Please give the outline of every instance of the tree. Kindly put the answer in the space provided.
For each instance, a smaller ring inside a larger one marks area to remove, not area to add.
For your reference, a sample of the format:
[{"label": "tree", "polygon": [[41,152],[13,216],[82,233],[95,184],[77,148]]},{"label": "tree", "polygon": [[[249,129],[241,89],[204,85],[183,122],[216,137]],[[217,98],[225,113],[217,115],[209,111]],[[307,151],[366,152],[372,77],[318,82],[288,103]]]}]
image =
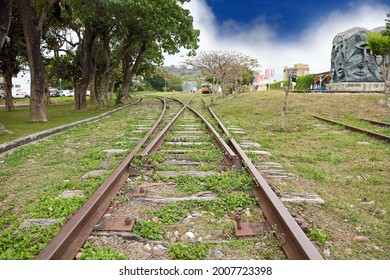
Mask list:
[{"label": "tree", "polygon": [[[380,67],[382,79],[384,80],[384,94],[390,94],[390,19],[386,19],[386,29],[383,33],[375,32],[370,32],[367,36],[367,42],[370,49],[374,57],[376,64]],[[390,18],[390,12],[386,17]]]},{"label": "tree", "polygon": [[[222,91],[221,93],[222,99],[225,95],[228,84],[234,84],[235,87],[233,91],[234,95],[238,91],[243,82],[248,70],[256,66],[257,61],[239,52],[217,51],[212,51],[208,52],[201,52],[198,56],[193,59],[187,60],[186,64],[202,70],[203,74],[212,78],[213,84],[217,83],[221,85]],[[214,98],[215,91],[212,92],[212,103]]]},{"label": "tree", "polygon": [[58,0],[43,0],[37,1],[19,0],[19,4],[20,14],[22,21],[23,30],[27,48],[27,53],[31,74],[30,120],[33,122],[42,122],[47,121],[45,110],[45,68],[41,50],[41,44],[43,28],[46,18],[50,9]]},{"label": "tree", "polygon": [[0,49],[1,49],[8,33],[9,28],[10,28],[12,12],[12,0],[0,0],[0,8],[1,6],[0,13]]},{"label": "tree", "polygon": [[[0,11],[0,51],[2,48],[9,29],[11,22],[11,20],[12,0],[0,0],[0,7],[2,7]],[[0,122],[0,134],[4,133],[5,129],[4,125]]]},{"label": "tree", "polygon": [[22,64],[25,63],[25,46],[23,40],[24,36],[23,31],[20,25],[20,17],[18,11],[18,5],[14,2],[13,6],[12,19],[9,31],[7,40],[4,42],[3,47],[0,51],[0,72],[4,79],[5,101],[6,111],[13,111],[14,107],[12,95],[12,77],[18,74],[22,67]]}]

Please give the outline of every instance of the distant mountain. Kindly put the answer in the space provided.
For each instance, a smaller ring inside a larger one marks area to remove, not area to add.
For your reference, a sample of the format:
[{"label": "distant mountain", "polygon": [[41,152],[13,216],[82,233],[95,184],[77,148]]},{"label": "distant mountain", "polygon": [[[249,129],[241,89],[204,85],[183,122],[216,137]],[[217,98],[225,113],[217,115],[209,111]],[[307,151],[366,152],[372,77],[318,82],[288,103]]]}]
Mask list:
[{"label": "distant mountain", "polygon": [[176,76],[183,77],[198,77],[202,76],[202,74],[200,70],[195,69],[191,68],[187,68],[186,66],[178,66],[180,67],[175,66],[171,65],[173,66],[168,66],[164,67],[164,70],[168,73]]}]

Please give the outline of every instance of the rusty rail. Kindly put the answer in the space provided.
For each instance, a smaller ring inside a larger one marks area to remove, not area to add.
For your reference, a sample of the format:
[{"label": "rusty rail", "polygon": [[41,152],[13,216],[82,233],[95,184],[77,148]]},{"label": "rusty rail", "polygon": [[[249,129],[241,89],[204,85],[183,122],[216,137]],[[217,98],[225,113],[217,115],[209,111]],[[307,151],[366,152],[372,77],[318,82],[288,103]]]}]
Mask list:
[{"label": "rusty rail", "polygon": [[[199,113],[194,109],[188,105],[189,103],[187,105],[187,106],[190,110],[200,118],[201,118],[204,123],[205,123],[207,128],[215,137],[219,146],[223,148],[227,157],[227,159],[225,156],[225,160],[228,165],[229,165],[233,164],[234,160],[238,159],[237,155],[234,152],[223,139],[220,135],[206,119]],[[181,103],[184,105],[185,104],[181,101],[175,98],[169,98],[171,99]]]},{"label": "rusty rail", "polygon": [[361,120],[372,123],[373,124],[385,127],[390,127],[390,123],[382,122],[374,120],[367,119],[361,118]]},{"label": "rusty rail", "polygon": [[230,142],[251,174],[257,186],[253,191],[254,195],[258,200],[258,202],[268,221],[275,231],[278,238],[282,243],[282,248],[289,259],[300,260],[323,260],[322,256],[301,229],[288,211],[256,168],[252,162],[246,155],[237,142],[231,137],[229,132],[210,108],[206,104],[204,100],[203,100],[207,108],[223,131],[230,137]]},{"label": "rusty rail", "polygon": [[144,137],[125,159],[120,164],[108,178],[95,192],[77,212],[64,226],[56,236],[51,241],[39,254],[35,259],[42,260],[70,260],[74,258],[86,240],[98,221],[105,212],[109,206],[112,198],[120,189],[130,174],[129,167],[131,161],[136,154],[146,142],[150,136],[161,122],[166,110],[166,105],[165,101],[160,99],[163,103],[163,109],[160,116],[153,126]]},{"label": "rusty rail", "polygon": [[333,124],[335,124],[343,126],[348,129],[352,131],[364,133],[368,135],[384,141],[390,142],[390,136],[385,135],[370,131],[366,130],[353,126],[352,126],[342,123],[332,120],[317,116],[313,116],[313,117],[327,122]]},{"label": "rusty rail", "polygon": [[188,103],[183,105],[183,107],[172,119],[160,132],[149,144],[140,154],[142,156],[147,156],[151,154],[156,152],[162,144],[166,136],[169,132],[171,128],[177,120],[184,110],[189,103],[191,102],[192,98],[187,102]]},{"label": "rusty rail", "polygon": [[208,129],[215,137],[218,143],[224,150],[231,161],[233,161],[238,158],[236,154],[228,145],[223,139],[220,135],[207,120],[194,109],[189,106],[187,107],[194,112],[198,117],[202,119],[202,120],[206,125]]}]

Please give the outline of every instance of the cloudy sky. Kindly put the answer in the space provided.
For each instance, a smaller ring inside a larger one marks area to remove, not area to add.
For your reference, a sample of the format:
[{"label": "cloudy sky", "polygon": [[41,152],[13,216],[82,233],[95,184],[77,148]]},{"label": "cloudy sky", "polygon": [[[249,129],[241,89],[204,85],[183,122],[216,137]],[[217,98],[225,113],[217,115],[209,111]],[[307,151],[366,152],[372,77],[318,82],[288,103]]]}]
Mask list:
[{"label": "cloudy sky", "polygon": [[[194,19],[195,28],[201,30],[199,51],[220,50],[237,51],[257,59],[262,66],[263,71],[267,68],[275,69],[276,79],[281,79],[284,66],[292,66],[297,63],[309,64],[311,74],[330,70],[330,56],[333,38],[337,34],[353,27],[363,27],[370,30],[379,26],[385,26],[386,13],[390,12],[390,0],[326,0],[302,0],[298,1],[284,0],[193,0],[183,6],[189,10]],[[165,65],[176,65],[185,60],[185,53],[184,49],[180,54],[166,57]]]}]

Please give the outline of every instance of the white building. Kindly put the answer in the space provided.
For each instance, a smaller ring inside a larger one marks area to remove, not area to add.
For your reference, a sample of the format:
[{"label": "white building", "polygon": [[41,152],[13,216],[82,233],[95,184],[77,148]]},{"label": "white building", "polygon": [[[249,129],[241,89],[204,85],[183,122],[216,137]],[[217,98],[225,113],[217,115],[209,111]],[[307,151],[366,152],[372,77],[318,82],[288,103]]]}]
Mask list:
[{"label": "white building", "polygon": [[26,68],[27,69],[22,69],[18,74],[13,76],[12,81],[12,94],[14,98],[23,97],[30,97],[31,85],[31,77],[30,70]]},{"label": "white building", "polygon": [[[30,70],[27,68],[23,68],[18,74],[13,76],[12,79],[12,94],[13,98],[21,98],[30,97],[31,85],[31,77]],[[4,91],[4,78],[0,76],[0,89]]]}]

